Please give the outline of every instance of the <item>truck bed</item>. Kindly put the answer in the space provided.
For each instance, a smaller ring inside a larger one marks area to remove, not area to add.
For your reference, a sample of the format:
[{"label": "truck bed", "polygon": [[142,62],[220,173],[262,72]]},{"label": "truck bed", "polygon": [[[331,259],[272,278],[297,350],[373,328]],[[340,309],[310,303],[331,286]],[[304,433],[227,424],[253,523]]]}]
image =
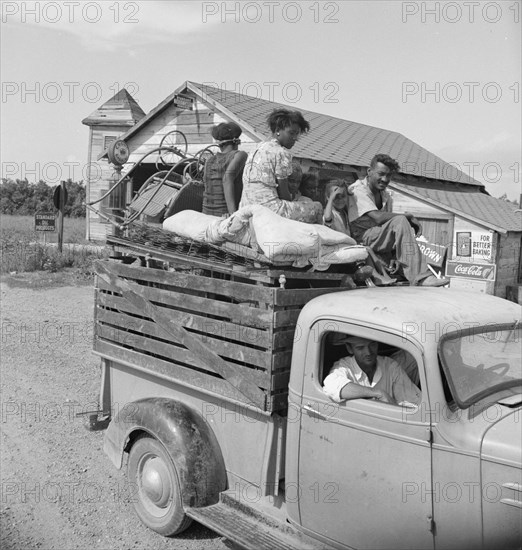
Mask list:
[{"label": "truck bed", "polygon": [[346,290],[344,273],[315,273],[289,267],[268,265],[259,258],[242,256],[244,261],[239,261],[237,247],[233,253],[226,249],[183,243],[170,246],[156,242],[109,236],[108,241],[123,257],[118,260],[99,261],[96,267],[95,329],[94,350],[104,358],[136,366],[141,370],[210,391],[232,401],[248,404],[268,413],[286,411],[292,347],[298,315],[304,304],[316,296],[338,290]]}]

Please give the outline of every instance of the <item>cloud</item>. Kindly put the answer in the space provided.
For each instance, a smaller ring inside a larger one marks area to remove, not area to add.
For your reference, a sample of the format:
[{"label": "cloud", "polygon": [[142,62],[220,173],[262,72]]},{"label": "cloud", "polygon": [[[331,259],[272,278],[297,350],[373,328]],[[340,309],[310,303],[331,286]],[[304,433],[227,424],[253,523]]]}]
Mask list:
[{"label": "cloud", "polygon": [[59,33],[67,33],[76,37],[88,51],[133,51],[139,47],[156,43],[168,43],[173,45],[201,38],[202,33],[216,22],[203,23],[202,3],[185,1],[168,2],[164,1],[102,1],[41,2],[35,1],[15,2],[3,1],[2,23],[9,25],[25,24],[35,26]]}]

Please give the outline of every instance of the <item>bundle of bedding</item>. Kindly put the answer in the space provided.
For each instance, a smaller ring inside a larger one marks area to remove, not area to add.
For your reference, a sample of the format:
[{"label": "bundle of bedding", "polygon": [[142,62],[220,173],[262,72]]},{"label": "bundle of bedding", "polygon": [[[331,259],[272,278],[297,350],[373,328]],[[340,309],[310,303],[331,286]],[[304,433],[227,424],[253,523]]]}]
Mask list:
[{"label": "bundle of bedding", "polygon": [[265,207],[258,205],[242,208],[227,218],[221,218],[190,210],[184,210],[166,219],[163,223],[163,229],[170,231],[179,236],[200,242],[220,245],[225,242],[235,243],[250,247],[255,251],[261,251],[271,262],[289,262],[295,267],[305,267],[311,264],[315,270],[324,270],[333,264],[353,263],[366,260],[368,254],[365,247],[357,245],[351,237],[322,225],[305,223],[284,218]]}]

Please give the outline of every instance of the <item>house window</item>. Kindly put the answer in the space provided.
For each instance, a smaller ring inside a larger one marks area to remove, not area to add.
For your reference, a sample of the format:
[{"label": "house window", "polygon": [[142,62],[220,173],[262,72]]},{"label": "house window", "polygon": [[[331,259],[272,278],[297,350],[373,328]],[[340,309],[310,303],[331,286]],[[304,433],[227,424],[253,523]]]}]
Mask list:
[{"label": "house window", "polygon": [[104,150],[107,150],[111,143],[115,141],[117,138],[117,136],[104,136]]}]

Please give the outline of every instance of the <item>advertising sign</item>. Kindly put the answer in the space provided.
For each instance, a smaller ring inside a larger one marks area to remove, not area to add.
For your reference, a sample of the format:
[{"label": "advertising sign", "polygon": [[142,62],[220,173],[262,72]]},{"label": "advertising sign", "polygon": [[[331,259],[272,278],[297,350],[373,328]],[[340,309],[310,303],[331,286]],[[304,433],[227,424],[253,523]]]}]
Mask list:
[{"label": "advertising sign", "polygon": [[438,267],[442,267],[445,258],[446,252],[446,247],[444,246],[417,239],[417,243],[422,253],[425,257],[426,262],[431,265]]},{"label": "advertising sign", "polygon": [[182,109],[192,110],[193,108],[193,99],[190,97],[185,96],[178,94],[174,96],[173,102],[174,106],[178,107]]},{"label": "advertising sign", "polygon": [[453,277],[462,277],[483,280],[494,281],[496,276],[496,268],[495,264],[473,263],[453,261],[448,261],[446,268],[446,276]]},{"label": "advertising sign", "polygon": [[457,231],[455,237],[455,254],[456,258],[466,258],[472,261],[492,261],[493,245],[493,233],[489,232],[473,231]]},{"label": "advertising sign", "polygon": [[55,214],[46,212],[35,213],[35,231],[49,231],[53,232],[56,231],[56,223]]}]

